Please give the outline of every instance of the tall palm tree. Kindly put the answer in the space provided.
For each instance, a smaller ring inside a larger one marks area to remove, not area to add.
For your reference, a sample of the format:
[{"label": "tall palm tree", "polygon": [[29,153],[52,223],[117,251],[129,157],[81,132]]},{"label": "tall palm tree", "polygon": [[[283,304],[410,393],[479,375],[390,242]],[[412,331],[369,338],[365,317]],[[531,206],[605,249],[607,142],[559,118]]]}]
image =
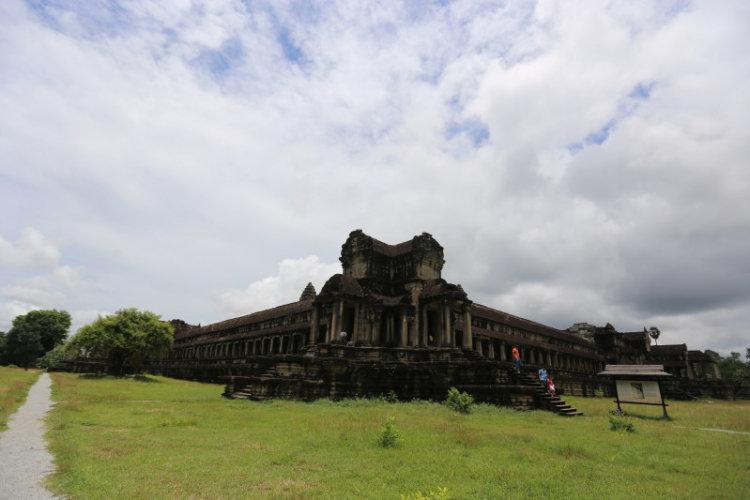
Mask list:
[{"label": "tall palm tree", "polygon": [[659,337],[661,332],[660,331],[657,327],[653,326],[649,328],[649,335],[654,341],[656,345],[659,345],[657,341]]}]

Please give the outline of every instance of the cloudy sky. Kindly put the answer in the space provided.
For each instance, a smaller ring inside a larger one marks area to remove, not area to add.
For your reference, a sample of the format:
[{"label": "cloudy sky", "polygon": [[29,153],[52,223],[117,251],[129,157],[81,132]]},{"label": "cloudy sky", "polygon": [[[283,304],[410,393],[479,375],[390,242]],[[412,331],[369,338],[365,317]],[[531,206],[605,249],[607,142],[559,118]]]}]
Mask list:
[{"label": "cloudy sky", "polygon": [[578,322],[613,325],[622,332],[657,326],[663,332],[659,343],[687,343],[690,348],[743,352],[750,340],[750,4],[745,1],[381,1],[122,0],[2,0],[0,8],[0,331],[7,331],[13,318],[36,308],[69,310],[76,327],[124,307],[148,309],[166,318],[206,324],[296,300],[309,280],[319,291],[326,279],[341,269],[337,258],[350,231],[358,229],[394,245],[428,231],[445,247],[444,279],[462,285],[474,301],[562,329]]}]

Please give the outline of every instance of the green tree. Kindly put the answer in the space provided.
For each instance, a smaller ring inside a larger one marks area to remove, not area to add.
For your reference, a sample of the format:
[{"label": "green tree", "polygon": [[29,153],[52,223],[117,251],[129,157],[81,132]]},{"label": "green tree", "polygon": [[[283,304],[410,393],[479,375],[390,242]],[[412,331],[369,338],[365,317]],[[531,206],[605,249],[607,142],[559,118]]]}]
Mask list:
[{"label": "green tree", "polygon": [[659,337],[661,332],[660,331],[657,327],[653,326],[649,328],[649,336],[653,339],[654,339],[655,344],[658,345],[657,341]]},{"label": "green tree", "polygon": [[724,357],[715,351],[709,350],[703,351],[708,355],[717,363],[722,379],[730,388],[730,394],[734,399],[739,395],[750,374],[750,348],[747,348],[746,355],[748,362],[743,362],[740,357],[740,353],[732,351],[728,357]]},{"label": "green tree", "polygon": [[17,329],[13,327],[8,334],[6,344],[6,360],[11,363],[22,367],[27,370],[43,353],[43,348],[41,343],[39,334],[36,330],[21,328]]},{"label": "green tree", "polygon": [[67,345],[61,345],[46,353],[39,359],[38,364],[40,368],[47,370],[58,365],[62,361],[75,359],[75,354],[71,350],[67,349]]},{"label": "green tree", "polygon": [[161,321],[159,316],[149,311],[139,311],[134,308],[118,310],[114,315],[100,317],[91,324],[81,327],[68,344],[66,348],[83,358],[106,358],[113,373],[122,375],[125,364],[132,365],[138,372],[147,358],[165,353],[171,348],[173,340],[173,328],[169,323]]},{"label": "green tree", "polygon": [[62,345],[67,335],[72,322],[70,314],[66,311],[50,310],[37,310],[16,317],[13,321],[13,325],[6,337],[6,360],[28,369],[37,359],[57,346]]}]

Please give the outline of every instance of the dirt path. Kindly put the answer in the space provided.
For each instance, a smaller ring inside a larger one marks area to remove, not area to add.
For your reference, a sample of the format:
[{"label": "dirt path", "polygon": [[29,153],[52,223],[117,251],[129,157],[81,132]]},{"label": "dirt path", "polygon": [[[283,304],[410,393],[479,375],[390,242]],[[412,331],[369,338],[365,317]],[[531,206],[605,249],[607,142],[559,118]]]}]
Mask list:
[{"label": "dirt path", "polygon": [[26,401],[8,421],[8,430],[0,434],[0,500],[48,500],[61,498],[52,495],[47,489],[40,485],[46,475],[53,471],[52,456],[47,450],[44,438],[45,427],[43,420],[47,412],[52,406],[50,395],[51,380],[48,374],[44,372],[30,390]]}]

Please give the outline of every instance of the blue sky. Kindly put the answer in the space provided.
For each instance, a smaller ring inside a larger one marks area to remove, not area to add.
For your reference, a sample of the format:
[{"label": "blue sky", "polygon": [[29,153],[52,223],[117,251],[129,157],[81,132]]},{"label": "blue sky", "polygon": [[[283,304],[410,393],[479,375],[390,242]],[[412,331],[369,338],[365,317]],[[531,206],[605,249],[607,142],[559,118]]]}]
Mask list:
[{"label": "blue sky", "polygon": [[0,7],[0,210],[0,330],[7,330],[14,316],[42,307],[70,310],[76,327],[126,306],[151,310],[165,317],[205,324],[296,300],[309,280],[319,289],[338,269],[340,246],[355,228],[393,245],[428,231],[445,247],[445,279],[462,285],[473,300],[562,329],[578,322],[611,323],[624,332],[658,325],[664,343],[687,343],[692,348],[742,352],[750,343],[750,169],[749,37],[750,6],[740,1],[591,2],[587,1],[426,2],[100,1],[94,2],[5,0]]}]

